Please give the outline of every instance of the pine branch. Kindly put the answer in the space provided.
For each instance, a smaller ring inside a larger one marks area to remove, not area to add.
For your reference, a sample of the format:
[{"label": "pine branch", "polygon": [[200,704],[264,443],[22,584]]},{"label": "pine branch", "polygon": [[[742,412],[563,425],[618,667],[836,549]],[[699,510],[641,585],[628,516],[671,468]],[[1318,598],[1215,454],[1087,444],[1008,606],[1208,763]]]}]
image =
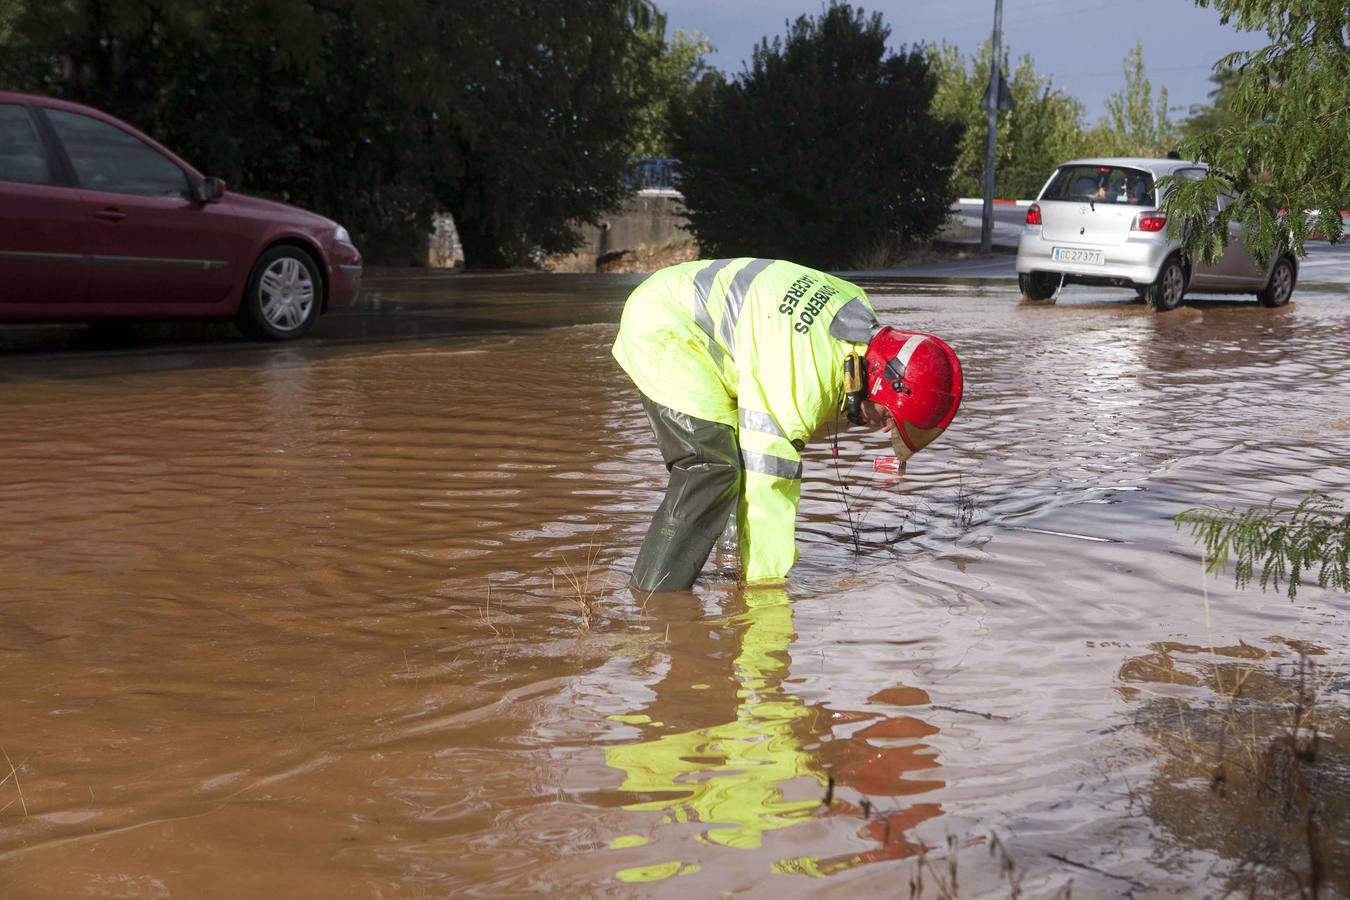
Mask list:
[{"label": "pine branch", "polygon": [[1179,513],[1174,520],[1177,528],[1188,527],[1192,536],[1205,545],[1206,570],[1215,574],[1226,572],[1230,556],[1234,562],[1235,585],[1241,589],[1253,580],[1259,567],[1259,583],[1262,591],[1286,582],[1289,599],[1295,599],[1302,575],[1317,570],[1317,586],[1350,592],[1350,513],[1344,511],[1342,502],[1316,492],[1308,494],[1294,509],[1276,507],[1273,501],[1266,506],[1245,509],[1195,508]]}]

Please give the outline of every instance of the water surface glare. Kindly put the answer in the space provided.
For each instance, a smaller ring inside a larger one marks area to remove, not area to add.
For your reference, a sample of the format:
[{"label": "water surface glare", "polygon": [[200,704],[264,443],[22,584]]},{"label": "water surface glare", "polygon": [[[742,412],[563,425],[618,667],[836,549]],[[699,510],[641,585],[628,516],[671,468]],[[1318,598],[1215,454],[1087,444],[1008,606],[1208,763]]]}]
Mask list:
[{"label": "water surface glare", "polygon": [[[1306,585],[1296,601],[1203,576],[1199,548],[1170,519],[1190,505],[1295,503],[1310,489],[1350,498],[1350,306],[1344,294],[1304,292],[1286,309],[1204,301],[1160,317],[1110,291],[1058,306],[1023,306],[1010,287],[869,283],[881,319],[946,337],[964,359],[967,397],[955,425],[896,482],[871,473],[885,440],[854,429],[808,447],[799,535],[801,560],[786,591],[738,591],[733,559],[715,554],[694,592],[642,598],[622,586],[666,478],[636,395],[607,353],[630,279],[519,276],[491,279],[373,278],[371,293],[388,315],[364,337],[271,348],[236,346],[0,357],[0,792],[0,896],[500,896],[545,890],[570,896],[906,896],[917,871],[935,893],[955,858],[963,896],[1006,896],[1013,877],[1027,896],[1170,896],[1241,874],[1245,861],[1201,824],[1207,791],[1182,792],[1156,736],[1138,725],[1162,699],[1206,697],[1202,684],[1148,673],[1242,645],[1290,659],[1302,647],[1335,674],[1347,651],[1347,598]],[[1334,823],[1327,890],[1350,891],[1345,819]]]}]

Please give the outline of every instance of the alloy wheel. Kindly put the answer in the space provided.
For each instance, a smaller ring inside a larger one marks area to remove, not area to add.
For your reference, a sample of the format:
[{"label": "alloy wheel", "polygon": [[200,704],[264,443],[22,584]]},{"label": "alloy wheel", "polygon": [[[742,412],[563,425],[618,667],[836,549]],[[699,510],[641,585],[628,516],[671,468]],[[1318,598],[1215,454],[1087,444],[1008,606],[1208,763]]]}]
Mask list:
[{"label": "alloy wheel", "polygon": [[1277,265],[1272,280],[1273,282],[1270,287],[1271,306],[1280,306],[1287,302],[1292,292],[1292,272],[1288,265]]},{"label": "alloy wheel", "polygon": [[307,268],[296,257],[284,256],[275,260],[264,272],[258,284],[261,312],[267,323],[280,331],[290,331],[300,327],[308,320],[315,298],[315,284]]},{"label": "alloy wheel", "polygon": [[1182,298],[1184,289],[1184,275],[1180,266],[1174,264],[1168,266],[1164,273],[1162,286],[1163,306],[1169,310],[1179,304]]}]

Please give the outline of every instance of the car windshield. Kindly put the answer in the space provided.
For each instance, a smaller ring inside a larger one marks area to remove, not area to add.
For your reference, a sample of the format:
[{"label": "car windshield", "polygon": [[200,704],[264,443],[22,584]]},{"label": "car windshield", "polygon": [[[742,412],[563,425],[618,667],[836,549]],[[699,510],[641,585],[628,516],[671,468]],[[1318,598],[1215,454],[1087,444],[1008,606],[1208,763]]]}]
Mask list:
[{"label": "car windshield", "polygon": [[1060,167],[1039,199],[1045,200],[1088,201],[1146,206],[1155,206],[1153,176],[1144,170],[1102,164],[1076,164]]}]

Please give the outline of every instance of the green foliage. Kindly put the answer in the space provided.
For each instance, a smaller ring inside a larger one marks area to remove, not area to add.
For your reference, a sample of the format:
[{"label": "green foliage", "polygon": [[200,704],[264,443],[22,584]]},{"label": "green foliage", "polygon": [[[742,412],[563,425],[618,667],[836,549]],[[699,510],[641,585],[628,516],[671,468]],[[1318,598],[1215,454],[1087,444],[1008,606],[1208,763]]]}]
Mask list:
[{"label": "green foliage", "polygon": [[1235,558],[1235,579],[1239,589],[1250,583],[1259,564],[1261,588],[1279,587],[1281,580],[1286,580],[1289,599],[1295,598],[1301,575],[1316,569],[1318,586],[1350,592],[1350,513],[1344,512],[1341,502],[1313,492],[1293,509],[1277,508],[1274,504],[1240,511],[1229,509],[1190,509],[1175,518],[1177,527],[1188,526],[1193,537],[1204,543],[1208,572],[1225,572],[1230,555]]},{"label": "green foliage", "polygon": [[930,110],[937,83],[921,48],[887,55],[888,30],[879,16],[834,1],[817,18],[801,17],[791,24],[785,39],[761,40],[747,69],[731,83],[709,74],[674,109],[675,153],[681,160],[681,185],[692,231],[707,254],[782,257],[824,267],[847,265],[868,247],[908,243],[932,235],[945,219],[950,201],[950,176],[962,130],[961,124],[937,119]]},{"label": "green foliage", "polygon": [[714,49],[707,36],[678,29],[668,44],[662,40],[662,28],[647,32],[643,39],[656,42],[653,70],[654,85],[650,98],[639,112],[633,156],[668,157],[672,152],[672,140],[670,132],[671,103],[690,97],[701,79],[711,71],[705,57]]},{"label": "green foliage", "polygon": [[71,0],[30,5],[0,49],[0,84],[75,99],[123,117],[238,189],[307,206],[346,224],[371,259],[407,259],[427,232],[433,210],[453,212],[471,265],[507,265],[576,246],[575,223],[594,219],[622,198],[620,179],[642,108],[650,102],[659,20],[649,0],[535,0],[529,4],[474,0],[445,4],[434,0]]},{"label": "green foliage", "polygon": [[458,86],[447,105],[448,133],[435,149],[463,160],[463,175],[444,192],[458,223],[467,261],[479,266],[519,263],[536,252],[557,253],[576,248],[575,221],[594,221],[623,198],[620,177],[628,159],[638,115],[651,93],[653,48],[639,36],[652,26],[653,8],[644,0],[539,0],[526,4],[503,4],[496,0],[456,4],[452,14],[430,0],[446,21],[438,31],[452,44],[437,52],[436,76]]},{"label": "green foliage", "polygon": [[0,0],[0,46],[4,46],[8,40],[15,24],[24,6],[24,0]]},{"label": "green foliage", "polygon": [[1201,105],[1193,105],[1190,110],[1190,116],[1181,124],[1182,136],[1188,139],[1201,134],[1234,125],[1236,121],[1231,104],[1231,99],[1238,82],[1238,73],[1231,69],[1221,69],[1209,75],[1214,87],[1209,93],[1210,103]]},{"label": "green foliage", "polygon": [[1106,114],[1086,136],[1086,156],[1129,156],[1162,157],[1176,146],[1179,135],[1168,114],[1166,88],[1160,88],[1156,104],[1153,99],[1153,89],[1145,68],[1141,42],[1126,55],[1123,63],[1124,87],[1106,100]]},{"label": "green foliage", "polygon": [[[1232,69],[1237,75],[1228,95],[1229,122],[1191,136],[1181,146],[1182,155],[1210,164],[1210,175],[1196,182],[1172,181],[1166,205],[1170,234],[1181,238],[1190,254],[1212,261],[1227,243],[1229,223],[1241,224],[1244,244],[1262,264],[1283,251],[1301,255],[1310,232],[1321,232],[1334,242],[1342,238],[1341,210],[1350,204],[1350,68],[1350,9],[1343,0],[1196,0],[1199,5],[1219,10],[1222,20],[1244,30],[1262,30],[1271,42],[1259,50],[1233,53],[1217,61],[1216,70]],[[1215,198],[1224,193],[1236,198],[1216,215]]]},{"label": "green foliage", "polygon": [[[1077,100],[1053,86],[1051,78],[1039,75],[1030,56],[1022,57],[1008,82],[1015,107],[998,115],[995,195],[999,197],[1034,197],[1057,165],[1083,154],[1083,138],[1080,127],[1084,109]],[[983,191],[988,113],[980,107],[990,78],[990,45],[987,41],[980,51],[964,59],[957,47],[946,44],[928,49],[928,58],[938,80],[932,109],[934,114],[948,121],[960,122],[964,128],[953,173],[952,191],[955,195],[980,196]]]}]

